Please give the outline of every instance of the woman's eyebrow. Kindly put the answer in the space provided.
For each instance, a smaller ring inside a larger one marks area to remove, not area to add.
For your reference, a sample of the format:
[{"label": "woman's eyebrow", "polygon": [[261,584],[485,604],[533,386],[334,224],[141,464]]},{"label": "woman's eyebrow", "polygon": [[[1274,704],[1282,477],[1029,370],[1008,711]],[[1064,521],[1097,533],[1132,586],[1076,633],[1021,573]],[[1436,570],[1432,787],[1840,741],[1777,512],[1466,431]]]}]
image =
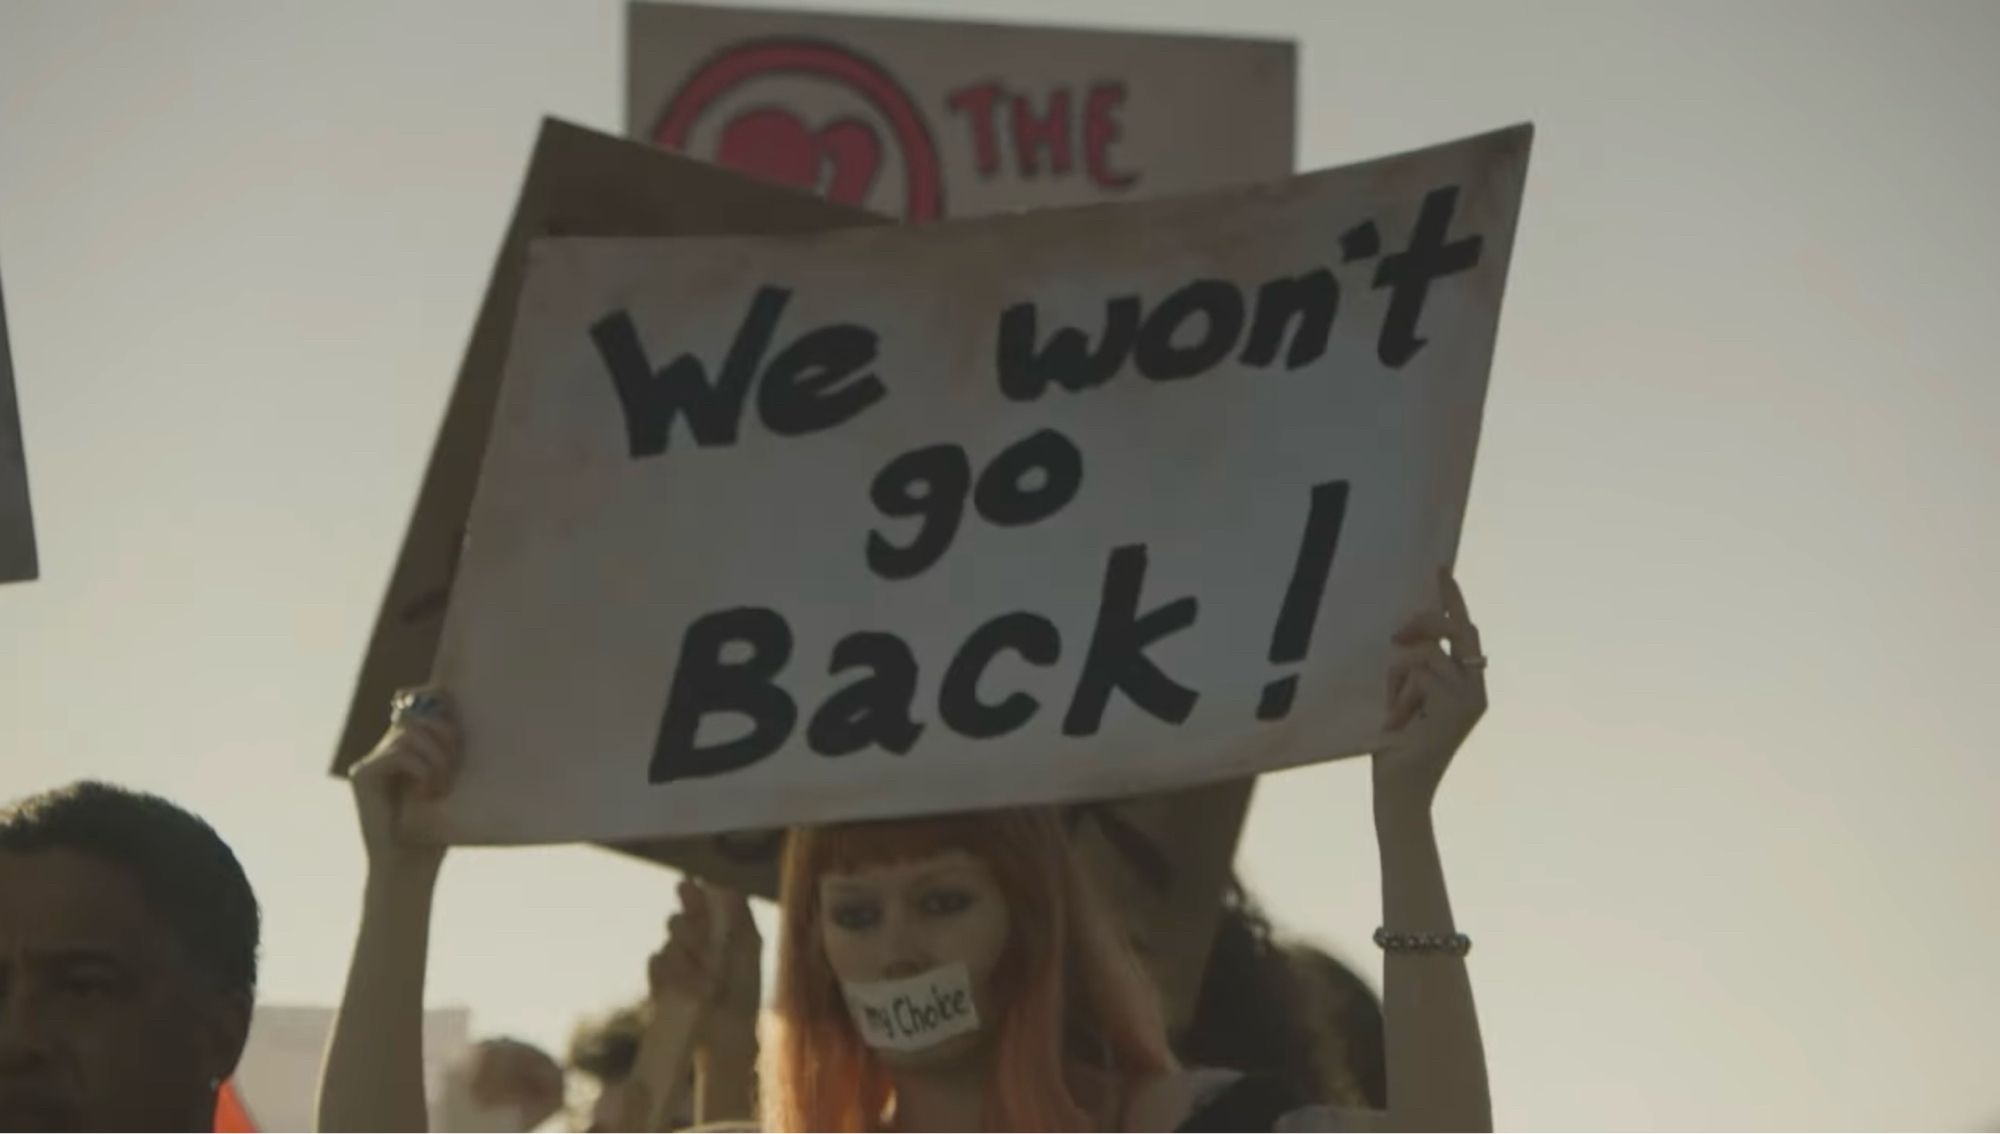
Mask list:
[{"label": "woman's eyebrow", "polygon": [[920,887],[942,883],[969,884],[975,880],[974,869],[971,865],[947,864],[923,869],[911,875],[903,884],[907,887]]}]

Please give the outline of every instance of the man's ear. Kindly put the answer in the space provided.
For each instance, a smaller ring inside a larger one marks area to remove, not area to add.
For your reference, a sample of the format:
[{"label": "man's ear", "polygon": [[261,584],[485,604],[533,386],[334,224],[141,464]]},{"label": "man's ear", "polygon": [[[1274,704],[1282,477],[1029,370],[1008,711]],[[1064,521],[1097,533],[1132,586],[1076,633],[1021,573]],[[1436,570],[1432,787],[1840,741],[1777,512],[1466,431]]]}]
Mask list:
[{"label": "man's ear", "polygon": [[212,1079],[222,1082],[234,1075],[248,1039],[253,1013],[253,998],[248,992],[219,992],[206,998],[200,1021],[200,1038],[204,1068]]}]

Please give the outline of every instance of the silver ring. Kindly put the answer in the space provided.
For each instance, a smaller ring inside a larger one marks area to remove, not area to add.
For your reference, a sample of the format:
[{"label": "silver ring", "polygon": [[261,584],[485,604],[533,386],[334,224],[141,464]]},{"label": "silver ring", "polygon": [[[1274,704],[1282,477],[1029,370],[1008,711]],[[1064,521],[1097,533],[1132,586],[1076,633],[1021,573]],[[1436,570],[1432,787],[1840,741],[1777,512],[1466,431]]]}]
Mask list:
[{"label": "silver ring", "polygon": [[1488,658],[1482,654],[1475,654],[1460,658],[1453,659],[1461,668],[1472,671],[1484,671],[1488,666]]},{"label": "silver ring", "polygon": [[441,714],[442,700],[435,693],[404,691],[393,697],[390,718],[391,724],[400,726],[413,721],[435,718]]}]

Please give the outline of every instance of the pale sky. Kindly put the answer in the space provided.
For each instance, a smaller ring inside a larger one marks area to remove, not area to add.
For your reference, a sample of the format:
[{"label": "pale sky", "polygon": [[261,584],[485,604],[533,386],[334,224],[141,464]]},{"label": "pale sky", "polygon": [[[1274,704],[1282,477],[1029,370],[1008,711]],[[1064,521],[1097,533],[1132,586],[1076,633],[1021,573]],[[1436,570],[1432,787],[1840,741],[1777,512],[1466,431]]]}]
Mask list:
[{"label": "pale sky", "polygon": [[[1481,1007],[1499,1123],[1510,1128],[1994,1128],[2000,1116],[2000,773],[1984,724],[1996,672],[1994,487],[2000,468],[2000,227],[1987,200],[2000,178],[2000,6],[1986,3],[1452,3],[1247,0],[874,0],[871,10],[1293,37],[1301,43],[1301,163],[1326,166],[1532,119],[1539,127],[1459,571],[1492,654],[1493,711],[1447,780],[1438,821]],[[266,909],[264,998],[329,1005],[339,996],[364,863],[345,790],[324,775],[354,673],[538,119],[548,113],[617,133],[622,124],[621,6],[608,0],[173,4],[8,0],[0,6],[0,255],[45,577],[0,588],[0,799],[90,775],[168,794],[213,821],[245,862]],[[455,852],[441,889],[430,982],[435,1002],[471,1006],[476,1032],[511,1031],[557,1048],[576,1017],[634,994],[672,897],[667,874],[592,849]],[[1368,936],[1380,915],[1363,763],[1276,776],[1253,807],[1241,865],[1281,922],[1379,974]]]}]

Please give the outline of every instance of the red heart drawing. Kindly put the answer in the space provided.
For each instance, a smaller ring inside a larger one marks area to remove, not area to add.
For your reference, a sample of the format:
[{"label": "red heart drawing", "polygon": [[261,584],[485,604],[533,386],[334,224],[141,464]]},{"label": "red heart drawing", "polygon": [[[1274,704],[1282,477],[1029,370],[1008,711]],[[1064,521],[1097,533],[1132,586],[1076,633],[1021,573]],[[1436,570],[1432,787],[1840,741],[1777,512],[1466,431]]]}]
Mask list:
[{"label": "red heart drawing", "polygon": [[[884,211],[915,223],[937,220],[945,214],[942,162],[925,116],[895,77],[867,58],[835,43],[760,37],[739,43],[720,53],[687,78],[669,99],[651,134],[655,143],[685,153],[698,126],[726,100],[759,107],[730,118],[707,159],[789,185],[814,190],[843,203],[865,207],[883,160],[884,134],[900,171],[900,198],[875,202]],[[780,78],[807,80],[845,93],[869,106],[868,119],[839,119],[815,132],[781,103],[740,101],[742,89]]]},{"label": "red heart drawing", "polygon": [[863,206],[881,166],[883,146],[873,126],[864,120],[849,118],[836,119],[815,132],[790,110],[780,107],[765,107],[742,112],[723,128],[716,154],[717,163],[750,175],[821,195],[838,203]]}]

